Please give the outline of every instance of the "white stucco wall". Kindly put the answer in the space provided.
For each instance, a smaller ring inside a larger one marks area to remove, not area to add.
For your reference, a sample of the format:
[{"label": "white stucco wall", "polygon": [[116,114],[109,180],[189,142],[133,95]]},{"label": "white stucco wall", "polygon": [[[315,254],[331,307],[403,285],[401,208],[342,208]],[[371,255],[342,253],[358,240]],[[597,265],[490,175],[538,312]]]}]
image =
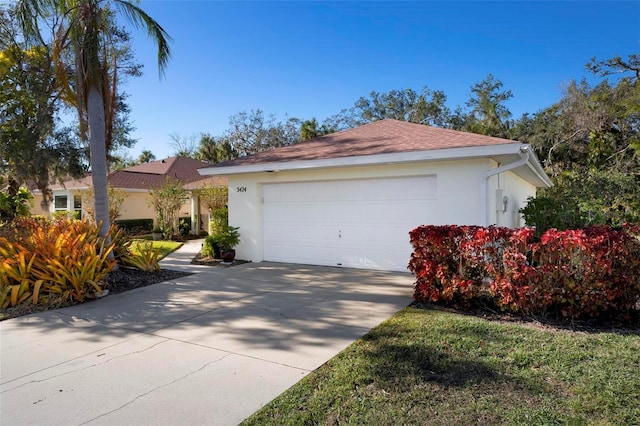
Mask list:
[{"label": "white stucco wall", "polygon": [[483,173],[490,168],[496,167],[494,163],[487,159],[465,160],[414,163],[376,166],[365,166],[308,170],[285,171],[270,173],[266,172],[237,175],[229,175],[229,225],[240,227],[241,239],[240,245],[236,249],[238,258],[255,261],[263,261],[262,198],[262,183],[317,181],[408,176],[435,175],[437,178],[437,197],[433,203],[433,211],[425,213],[425,224],[443,225],[454,224],[483,225],[481,212],[485,207],[480,194],[480,180]]},{"label": "white stucco wall", "polygon": [[[536,187],[520,177],[512,171],[507,171],[491,177],[487,181],[488,217],[488,221],[487,225],[494,225],[515,228],[524,226],[525,224],[518,210],[527,205],[527,197],[536,195]],[[507,197],[506,210],[503,211],[504,202],[498,202],[497,195],[497,190],[500,190],[503,197]],[[491,160],[491,167],[496,168],[500,165]]]},{"label": "white stucco wall", "polygon": [[509,199],[507,210],[502,216],[500,225],[510,227],[520,227],[525,226],[524,220],[519,210],[527,205],[527,197],[535,197],[537,188],[512,172],[503,173],[504,188],[504,193]]}]

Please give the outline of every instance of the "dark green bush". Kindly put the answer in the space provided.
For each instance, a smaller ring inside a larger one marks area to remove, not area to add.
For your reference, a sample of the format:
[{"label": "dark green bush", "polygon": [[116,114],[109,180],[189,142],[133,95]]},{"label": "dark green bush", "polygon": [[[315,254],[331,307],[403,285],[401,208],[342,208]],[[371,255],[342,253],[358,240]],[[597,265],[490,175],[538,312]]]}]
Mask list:
[{"label": "dark green bush", "polygon": [[183,217],[179,219],[179,221],[178,230],[180,235],[184,237],[188,235],[190,232],[192,228],[191,219],[191,217]]},{"label": "dark green bush", "polygon": [[519,210],[524,217],[527,226],[536,227],[535,235],[539,238],[546,231],[553,228],[560,230],[564,230],[577,229],[583,227],[587,221],[583,217],[577,204],[569,200],[560,200],[542,196],[538,197],[529,197],[527,206]]},{"label": "dark green bush", "polygon": [[212,235],[206,237],[203,244],[201,253],[203,257],[211,257],[219,259],[221,254],[220,251],[220,247],[217,241],[217,237]]},{"label": "dark green bush", "polygon": [[572,230],[595,225],[607,225],[615,227],[619,227],[627,223],[640,223],[640,177],[632,174],[612,171],[585,170],[564,172],[554,178],[555,186],[541,190],[536,198],[529,198],[528,205],[520,210],[523,215],[528,226],[536,226],[536,236],[540,237],[546,230],[554,228],[558,230]]},{"label": "dark green bush", "polygon": [[128,220],[116,220],[116,224],[122,229],[129,234],[137,234],[150,233],[153,229],[153,219],[130,219]]}]

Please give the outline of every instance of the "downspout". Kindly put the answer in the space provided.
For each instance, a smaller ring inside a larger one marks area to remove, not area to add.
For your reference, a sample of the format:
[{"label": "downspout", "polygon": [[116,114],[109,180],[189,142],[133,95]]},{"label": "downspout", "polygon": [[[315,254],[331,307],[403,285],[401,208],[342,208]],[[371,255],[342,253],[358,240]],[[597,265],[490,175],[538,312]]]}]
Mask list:
[{"label": "downspout", "polygon": [[488,181],[490,177],[519,167],[527,163],[530,158],[529,146],[526,145],[520,148],[520,153],[521,158],[515,162],[504,165],[497,168],[488,170],[483,173],[480,185],[481,203],[484,207],[482,210],[481,224],[484,226],[488,226],[489,214],[489,203],[487,198],[488,186]]}]

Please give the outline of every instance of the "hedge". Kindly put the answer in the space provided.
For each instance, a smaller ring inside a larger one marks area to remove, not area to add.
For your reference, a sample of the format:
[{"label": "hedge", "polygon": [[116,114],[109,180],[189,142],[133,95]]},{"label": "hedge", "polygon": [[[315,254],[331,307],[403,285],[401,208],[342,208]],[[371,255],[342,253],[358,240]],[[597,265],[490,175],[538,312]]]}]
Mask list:
[{"label": "hedge", "polygon": [[129,234],[138,234],[149,233],[153,230],[154,224],[153,219],[130,219],[126,220],[116,220],[115,222],[118,226]]},{"label": "hedge", "polygon": [[414,250],[408,267],[416,277],[414,297],[417,301],[462,305],[477,304],[481,298],[498,306],[507,312],[536,316],[549,316],[576,319],[627,319],[638,316],[640,308],[640,226],[626,226],[616,230],[605,225],[566,231],[548,230],[536,241],[533,228],[514,229],[495,227],[459,226],[422,226],[410,231],[410,237]]}]

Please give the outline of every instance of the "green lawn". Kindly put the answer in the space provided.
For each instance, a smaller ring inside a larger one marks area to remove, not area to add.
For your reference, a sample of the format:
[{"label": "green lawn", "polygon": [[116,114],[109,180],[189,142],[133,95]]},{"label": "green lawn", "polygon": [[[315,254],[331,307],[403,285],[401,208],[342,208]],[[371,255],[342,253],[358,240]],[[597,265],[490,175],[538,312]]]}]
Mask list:
[{"label": "green lawn", "polygon": [[160,256],[158,260],[159,260],[165,257],[169,254],[181,247],[183,244],[182,242],[166,241],[162,240],[158,241],[138,240],[133,240],[132,245],[132,250],[137,253],[136,248],[139,243],[152,243],[154,249],[160,248],[161,252]]},{"label": "green lawn", "polygon": [[494,322],[470,316],[433,310],[406,308],[376,328],[245,421],[245,425],[286,425],[341,424],[394,425],[404,424],[437,425],[518,424],[522,425],[570,424],[625,425],[638,424],[640,417],[640,335],[636,333],[584,333]]}]

